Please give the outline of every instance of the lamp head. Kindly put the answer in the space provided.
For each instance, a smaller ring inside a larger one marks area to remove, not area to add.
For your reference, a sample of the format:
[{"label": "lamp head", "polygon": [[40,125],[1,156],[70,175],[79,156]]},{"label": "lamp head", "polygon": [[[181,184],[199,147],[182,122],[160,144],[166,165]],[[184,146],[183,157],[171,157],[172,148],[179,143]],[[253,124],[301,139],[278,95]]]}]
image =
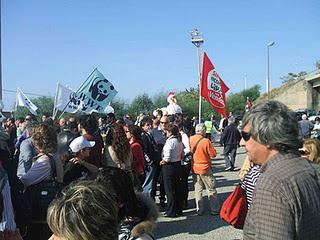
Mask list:
[{"label": "lamp head", "polygon": [[267,47],[270,47],[274,45],[275,43],[273,40],[271,43],[270,41],[267,45]]}]

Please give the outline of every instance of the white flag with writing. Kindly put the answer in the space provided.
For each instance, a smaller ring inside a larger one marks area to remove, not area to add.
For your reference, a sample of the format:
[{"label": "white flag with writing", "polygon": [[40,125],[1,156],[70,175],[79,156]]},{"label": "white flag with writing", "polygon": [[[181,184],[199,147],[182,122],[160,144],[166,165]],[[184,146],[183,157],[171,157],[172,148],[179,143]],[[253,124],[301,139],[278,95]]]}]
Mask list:
[{"label": "white flag with writing", "polygon": [[16,106],[22,106],[28,108],[28,109],[32,114],[37,115],[36,109],[37,111],[38,107],[34,105],[24,93],[19,89],[17,91],[16,104]]},{"label": "white flag with writing", "polygon": [[67,87],[64,86],[58,83],[57,89],[57,93],[56,100],[55,108],[61,111],[67,112],[70,113],[74,113],[78,111],[80,109],[81,101],[75,98],[75,93],[71,88]]}]

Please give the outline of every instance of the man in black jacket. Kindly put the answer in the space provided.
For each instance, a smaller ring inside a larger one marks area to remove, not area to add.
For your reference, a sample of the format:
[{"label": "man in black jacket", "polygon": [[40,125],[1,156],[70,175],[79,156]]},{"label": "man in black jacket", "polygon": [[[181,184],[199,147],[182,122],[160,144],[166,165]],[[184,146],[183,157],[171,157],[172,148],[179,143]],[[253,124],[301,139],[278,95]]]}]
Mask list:
[{"label": "man in black jacket", "polygon": [[230,117],[228,120],[229,125],[226,127],[221,136],[221,140],[220,141],[224,146],[224,151],[223,153],[226,166],[225,170],[227,171],[231,171],[235,170],[235,165],[234,167],[237,149],[237,148],[241,139],[241,137],[240,133],[235,124],[235,120],[234,117]]}]

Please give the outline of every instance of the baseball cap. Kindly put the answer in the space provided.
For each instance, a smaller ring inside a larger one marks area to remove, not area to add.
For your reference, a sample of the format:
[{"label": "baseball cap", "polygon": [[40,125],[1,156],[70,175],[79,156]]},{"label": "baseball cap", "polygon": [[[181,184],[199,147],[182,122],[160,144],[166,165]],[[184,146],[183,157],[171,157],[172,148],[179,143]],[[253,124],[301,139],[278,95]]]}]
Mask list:
[{"label": "baseball cap", "polygon": [[72,152],[76,153],[80,151],[82,149],[86,148],[90,148],[94,146],[95,145],[95,141],[89,141],[87,140],[82,136],[75,138],[70,144],[69,146],[72,151]]}]

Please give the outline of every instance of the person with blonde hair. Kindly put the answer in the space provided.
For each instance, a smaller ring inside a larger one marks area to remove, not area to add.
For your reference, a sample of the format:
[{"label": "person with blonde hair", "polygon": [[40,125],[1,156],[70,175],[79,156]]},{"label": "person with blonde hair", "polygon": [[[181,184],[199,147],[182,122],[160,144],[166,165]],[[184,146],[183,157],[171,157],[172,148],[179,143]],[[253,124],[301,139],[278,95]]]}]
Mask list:
[{"label": "person with blonde hair", "polygon": [[301,156],[306,158],[318,164],[320,164],[320,140],[316,139],[308,139],[303,142],[303,147],[304,148],[300,149]]},{"label": "person with blonde hair", "polygon": [[47,222],[53,234],[49,240],[102,240],[114,240],[118,239],[118,208],[111,191],[107,191],[103,184],[98,182],[85,180],[74,183],[71,184],[62,191],[61,196],[52,201],[48,209],[47,216]]}]

